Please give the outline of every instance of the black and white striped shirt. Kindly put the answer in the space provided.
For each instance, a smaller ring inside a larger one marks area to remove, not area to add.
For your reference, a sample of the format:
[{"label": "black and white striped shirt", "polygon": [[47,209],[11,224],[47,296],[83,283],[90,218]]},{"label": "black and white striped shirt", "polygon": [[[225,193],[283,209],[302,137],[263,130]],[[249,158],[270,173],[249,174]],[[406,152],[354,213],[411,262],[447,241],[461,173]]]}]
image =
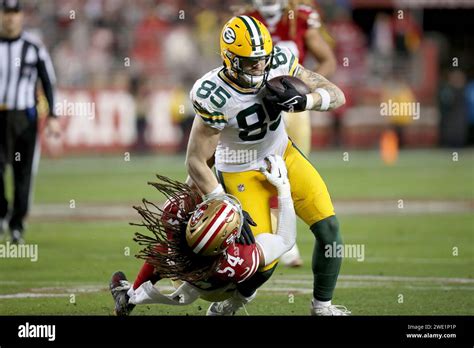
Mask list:
[{"label": "black and white striped shirt", "polygon": [[56,80],[52,63],[46,48],[28,33],[23,32],[20,37],[13,39],[9,39],[0,37],[0,110],[25,110],[36,106],[36,87],[38,78],[41,80],[43,88],[50,110],[50,114],[54,115],[54,85]]}]

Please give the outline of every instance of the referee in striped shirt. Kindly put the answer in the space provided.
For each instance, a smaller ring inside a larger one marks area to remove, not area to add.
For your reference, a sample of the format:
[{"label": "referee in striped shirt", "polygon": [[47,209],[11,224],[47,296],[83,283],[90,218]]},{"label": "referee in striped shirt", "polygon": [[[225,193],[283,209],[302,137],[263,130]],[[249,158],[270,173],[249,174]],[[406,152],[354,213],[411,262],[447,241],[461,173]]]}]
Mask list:
[{"label": "referee in striped shirt", "polygon": [[[55,77],[51,60],[44,46],[36,41],[23,31],[23,11],[18,0],[2,0],[0,16],[1,21],[0,44],[0,238],[4,237],[6,229],[9,228],[13,243],[23,243],[24,221],[28,211],[34,168],[38,160],[39,152],[37,148],[38,115],[36,108],[36,90],[37,80],[40,80],[48,103],[50,112],[47,123],[46,130],[52,136],[59,136],[60,129],[58,121],[54,113],[54,87]],[[13,204],[9,205],[5,195],[5,187],[4,176],[7,164],[12,165],[14,184],[14,195]]]}]

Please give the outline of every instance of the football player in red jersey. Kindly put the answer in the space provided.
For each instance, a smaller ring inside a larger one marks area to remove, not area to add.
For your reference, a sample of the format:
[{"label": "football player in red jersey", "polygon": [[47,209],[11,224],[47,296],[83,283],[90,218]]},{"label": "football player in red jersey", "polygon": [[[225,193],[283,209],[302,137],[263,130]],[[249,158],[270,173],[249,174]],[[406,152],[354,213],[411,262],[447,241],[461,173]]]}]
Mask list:
[{"label": "football player in red jersey", "polygon": [[271,35],[275,45],[282,46],[289,48],[302,64],[308,54],[312,55],[318,62],[315,72],[327,78],[335,72],[337,65],[335,56],[331,48],[322,36],[320,30],[322,26],[320,16],[316,9],[306,4],[307,1],[295,0],[291,1],[283,0],[252,0],[255,10],[247,14],[256,18],[266,25]]},{"label": "football player in red jersey", "polygon": [[[268,167],[261,169],[269,182],[277,188],[279,204],[279,224],[276,233],[263,233],[254,238],[251,231],[246,231],[246,241],[241,238],[245,217],[239,202],[230,195],[221,195],[208,198],[203,201],[198,193],[187,186],[163,177],[158,176],[165,183],[153,183],[154,186],[169,198],[161,209],[144,199],[144,207],[136,207],[143,219],[143,223],[137,226],[143,226],[153,233],[153,237],[137,233],[135,240],[146,247],[137,256],[146,260],[133,285],[129,283],[122,272],[115,272],[109,287],[115,301],[115,314],[120,315],[128,315],[136,304],[159,303],[173,305],[186,305],[200,298],[213,302],[207,311],[207,315],[231,315],[255,297],[256,292],[247,298],[239,292],[239,285],[256,273],[258,268],[271,264],[294,245],[296,237],[296,219],[285,162],[280,156],[273,155],[268,157]],[[165,277],[179,282],[179,286],[173,294],[163,295],[153,284]]]},{"label": "football player in red jersey", "polygon": [[[307,5],[308,1],[282,0],[253,0],[254,10],[247,14],[256,18],[266,25],[271,35],[275,45],[287,47],[298,58],[300,63],[304,64],[305,57],[309,54],[317,60],[318,65],[314,71],[327,78],[335,72],[337,64],[335,56],[331,48],[321,35],[320,30],[322,26],[319,14],[313,7]],[[297,113],[285,113],[284,118],[287,132],[291,140],[295,143],[305,156],[309,155],[311,144],[311,124],[309,110]],[[292,267],[301,266],[303,262],[296,244],[289,252],[282,256],[281,261],[286,265]],[[276,201],[271,204],[275,205]]]}]

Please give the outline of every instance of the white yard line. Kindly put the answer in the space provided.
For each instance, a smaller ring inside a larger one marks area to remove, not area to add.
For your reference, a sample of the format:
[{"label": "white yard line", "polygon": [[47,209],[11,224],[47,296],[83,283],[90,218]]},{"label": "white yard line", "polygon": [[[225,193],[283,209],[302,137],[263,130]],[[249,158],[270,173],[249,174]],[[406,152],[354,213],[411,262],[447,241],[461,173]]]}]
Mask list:
[{"label": "white yard line", "polygon": [[[365,263],[388,263],[386,262],[409,264],[428,264],[432,265],[437,264],[442,265],[451,264],[449,265],[458,264],[468,264],[473,262],[471,259],[453,257],[447,258],[424,258],[402,257],[365,257],[363,261]],[[346,258],[345,262],[349,261],[359,263],[356,258]]]},{"label": "white yard line", "polygon": [[[437,290],[441,291],[450,290],[474,291],[474,286],[464,286],[467,284],[474,284],[474,279],[468,278],[419,277],[393,276],[355,275],[343,275],[339,277],[337,288],[364,288],[396,286],[412,290]],[[32,288],[27,292],[0,295],[0,299],[39,298],[69,297],[72,294],[104,292],[108,291],[107,286],[103,284],[90,284],[80,285],[77,283],[63,283],[63,286],[45,287]],[[286,275],[285,278],[276,277],[263,286],[259,291],[273,293],[297,293],[308,294],[312,293],[312,276],[298,275]],[[0,281],[0,285],[18,285],[32,283],[27,281]],[[170,292],[174,290],[173,286],[160,285],[160,290]],[[51,282],[37,282],[44,284],[51,284]]]},{"label": "white yard line", "polygon": [[69,294],[53,294],[33,293],[17,293],[15,294],[10,294],[0,295],[0,299],[9,299],[30,298],[51,298],[64,297],[68,297],[71,295]]},{"label": "white yard line", "polygon": [[[336,200],[334,204],[336,210],[339,215],[362,215],[385,214],[398,214],[402,215],[409,214],[428,214],[451,213],[474,212],[474,202],[467,200],[409,200],[411,199],[404,200],[403,209],[399,208],[398,199],[365,200],[356,200]],[[133,203],[127,204],[107,203],[79,203],[73,208],[69,208],[69,201],[62,204],[54,204],[47,203],[37,204],[32,207],[31,216],[32,220],[53,220],[57,219],[68,220],[79,220],[83,219],[96,220],[112,219],[129,220],[138,219],[138,215],[132,207]]]},{"label": "white yard line", "polygon": [[[337,279],[341,280],[352,281],[374,281],[397,282],[424,282],[443,283],[466,284],[474,284],[474,278],[458,278],[436,277],[427,277],[405,276],[388,276],[366,275],[342,275]],[[313,278],[311,274],[305,275],[288,274],[284,277],[290,281],[295,279],[308,280],[312,280]],[[277,280],[282,280],[280,279],[274,279]]]}]

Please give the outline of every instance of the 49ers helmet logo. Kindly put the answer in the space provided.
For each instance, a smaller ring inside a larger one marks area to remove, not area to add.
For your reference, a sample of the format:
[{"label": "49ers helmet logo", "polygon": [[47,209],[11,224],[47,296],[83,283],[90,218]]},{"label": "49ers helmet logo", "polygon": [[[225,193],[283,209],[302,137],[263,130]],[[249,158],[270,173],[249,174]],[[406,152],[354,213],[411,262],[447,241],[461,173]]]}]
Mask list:
[{"label": "49ers helmet logo", "polygon": [[207,204],[204,204],[193,214],[189,222],[189,223],[191,226],[192,227],[196,226],[196,225],[201,219],[204,215],[205,210],[209,207],[208,206]]},{"label": "49ers helmet logo", "polygon": [[229,44],[233,43],[236,39],[236,35],[234,30],[230,27],[228,27],[224,30],[223,35],[223,39],[225,43]]}]

